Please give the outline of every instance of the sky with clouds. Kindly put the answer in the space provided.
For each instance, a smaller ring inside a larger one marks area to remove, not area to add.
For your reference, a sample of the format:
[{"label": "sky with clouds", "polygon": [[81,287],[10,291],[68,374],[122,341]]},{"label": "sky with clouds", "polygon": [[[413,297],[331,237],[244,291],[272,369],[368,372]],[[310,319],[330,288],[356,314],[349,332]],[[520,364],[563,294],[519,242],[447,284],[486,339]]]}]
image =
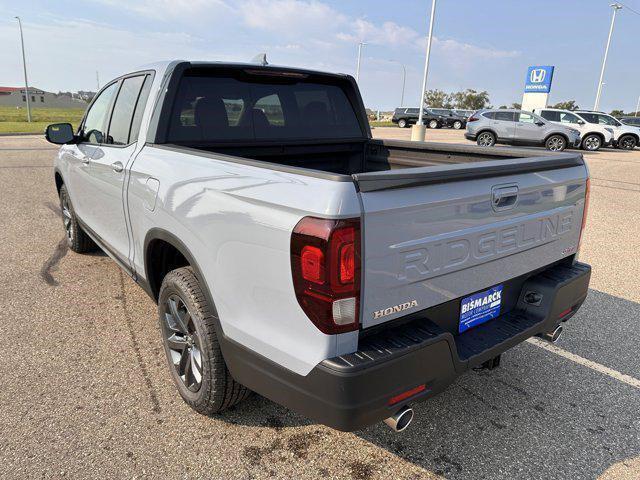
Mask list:
[{"label": "sky with clouds", "polygon": [[[159,60],[177,59],[247,61],[260,52],[266,52],[271,63],[355,74],[358,41],[364,41],[360,86],[367,107],[389,109],[400,105],[403,64],[407,72],[405,105],[418,104],[430,7],[430,0],[359,0],[90,0],[82,2],[63,0],[0,0],[0,86],[17,86],[23,83],[18,28],[14,15],[22,16],[31,85],[50,91],[69,90],[96,90],[96,70],[103,82],[137,66]],[[534,3],[512,0],[439,0],[436,13],[435,32],[428,87],[451,91],[470,88],[489,91],[492,105],[520,102],[527,65],[556,65],[551,102],[574,98],[582,108],[592,106],[611,14],[608,0],[539,0]],[[637,45],[640,15],[624,9],[618,13],[600,108],[634,110],[640,91],[640,65]],[[625,0],[625,4],[640,12],[640,0]]]}]

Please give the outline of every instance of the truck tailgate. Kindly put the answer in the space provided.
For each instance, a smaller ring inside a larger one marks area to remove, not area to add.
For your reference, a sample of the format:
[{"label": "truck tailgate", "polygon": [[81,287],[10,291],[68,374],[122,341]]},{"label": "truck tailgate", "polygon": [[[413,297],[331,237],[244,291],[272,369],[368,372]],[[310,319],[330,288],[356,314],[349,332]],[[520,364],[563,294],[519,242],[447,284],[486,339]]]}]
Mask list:
[{"label": "truck tailgate", "polygon": [[496,285],[550,264],[577,252],[583,216],[587,171],[580,154],[476,162],[472,163],[366,173],[353,175],[363,206],[363,272],[361,322],[365,329]]}]

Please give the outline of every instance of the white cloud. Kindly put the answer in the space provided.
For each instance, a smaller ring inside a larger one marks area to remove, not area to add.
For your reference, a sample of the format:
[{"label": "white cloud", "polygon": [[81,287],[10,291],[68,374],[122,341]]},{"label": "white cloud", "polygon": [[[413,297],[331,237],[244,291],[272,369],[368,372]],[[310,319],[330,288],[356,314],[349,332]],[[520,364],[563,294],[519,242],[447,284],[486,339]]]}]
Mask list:
[{"label": "white cloud", "polygon": [[277,33],[280,35],[290,37],[294,36],[325,35],[346,21],[346,17],[327,5],[315,0],[248,0],[240,3],[238,10],[245,25],[251,28]]},{"label": "white cloud", "polygon": [[450,39],[446,39],[442,40],[434,36],[433,47],[445,55],[462,56],[468,59],[478,59],[482,60],[491,59],[514,58],[520,55],[520,51],[510,50],[506,50],[483,47]]},{"label": "white cloud", "polygon": [[232,10],[230,6],[222,0],[130,0],[126,1],[116,0],[94,0],[95,2],[116,8],[119,8],[151,18],[156,19],[162,19],[170,21],[176,18],[189,18],[197,20],[202,15],[209,15],[223,11],[228,12]]},{"label": "white cloud", "polygon": [[342,40],[356,42],[365,42],[378,45],[388,45],[397,46],[409,44],[416,42],[420,35],[414,30],[408,27],[401,26],[393,22],[385,22],[381,25],[376,25],[364,19],[359,18],[349,23],[350,32],[340,32],[337,37]]}]

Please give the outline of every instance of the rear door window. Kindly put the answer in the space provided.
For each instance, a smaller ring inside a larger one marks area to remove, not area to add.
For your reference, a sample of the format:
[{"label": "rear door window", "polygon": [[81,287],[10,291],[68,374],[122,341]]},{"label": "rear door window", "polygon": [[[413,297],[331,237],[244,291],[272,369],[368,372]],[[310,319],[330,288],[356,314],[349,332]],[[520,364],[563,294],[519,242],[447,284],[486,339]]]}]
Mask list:
[{"label": "rear door window", "polygon": [[493,117],[495,120],[512,122],[515,121],[514,114],[516,113],[512,112],[505,112],[497,111],[499,112],[494,112],[494,117]]},{"label": "rear door window", "polygon": [[558,111],[547,110],[543,110],[540,114],[544,119],[554,122],[560,122],[561,120],[561,113]]}]

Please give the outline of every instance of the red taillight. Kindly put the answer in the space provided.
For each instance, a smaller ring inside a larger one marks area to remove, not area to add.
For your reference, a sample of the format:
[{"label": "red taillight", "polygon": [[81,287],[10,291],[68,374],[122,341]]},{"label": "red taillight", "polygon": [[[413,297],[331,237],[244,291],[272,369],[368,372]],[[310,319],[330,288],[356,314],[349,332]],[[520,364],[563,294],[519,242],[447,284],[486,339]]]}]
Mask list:
[{"label": "red taillight", "polygon": [[400,402],[416,395],[426,390],[426,385],[422,384],[410,390],[404,392],[389,399],[388,404],[390,406],[396,404]]},{"label": "red taillight", "polygon": [[334,220],[311,217],[304,217],[294,228],[291,239],[291,259],[293,282],[298,302],[309,318],[325,334],[333,334],[356,330],[358,326],[360,283],[360,219]]},{"label": "red taillight", "polygon": [[478,121],[480,119],[477,117],[472,116],[468,118],[467,123],[474,122],[474,121]]},{"label": "red taillight", "polygon": [[302,249],[301,258],[301,267],[302,277],[306,280],[319,284],[324,283],[324,254],[319,248],[307,245]]},{"label": "red taillight", "polygon": [[591,179],[587,178],[585,188],[585,197],[582,222],[578,246],[578,250],[579,252],[583,237],[586,224],[588,209],[589,205],[590,191],[590,180]]}]

